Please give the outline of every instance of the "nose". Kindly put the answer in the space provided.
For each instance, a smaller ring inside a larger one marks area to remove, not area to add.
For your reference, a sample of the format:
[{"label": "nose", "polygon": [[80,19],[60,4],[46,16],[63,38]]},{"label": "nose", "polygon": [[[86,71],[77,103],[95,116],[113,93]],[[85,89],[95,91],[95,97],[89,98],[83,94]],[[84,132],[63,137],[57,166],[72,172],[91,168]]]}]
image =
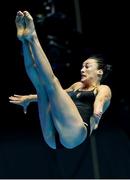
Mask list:
[{"label": "nose", "polygon": [[81,74],[84,73],[84,67],[82,67],[81,70]]}]

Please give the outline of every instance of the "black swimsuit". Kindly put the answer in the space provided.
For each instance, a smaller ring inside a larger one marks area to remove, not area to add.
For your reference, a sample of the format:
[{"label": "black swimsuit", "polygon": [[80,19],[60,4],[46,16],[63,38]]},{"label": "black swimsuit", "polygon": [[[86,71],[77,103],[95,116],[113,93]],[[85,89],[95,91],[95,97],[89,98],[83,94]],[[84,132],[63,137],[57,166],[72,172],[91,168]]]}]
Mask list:
[{"label": "black swimsuit", "polygon": [[78,90],[69,92],[68,94],[71,98],[75,104],[84,122],[88,124],[89,127],[90,125],[90,121],[89,121],[91,116],[93,113],[93,106],[95,98],[94,89],[90,91],[84,91]]}]

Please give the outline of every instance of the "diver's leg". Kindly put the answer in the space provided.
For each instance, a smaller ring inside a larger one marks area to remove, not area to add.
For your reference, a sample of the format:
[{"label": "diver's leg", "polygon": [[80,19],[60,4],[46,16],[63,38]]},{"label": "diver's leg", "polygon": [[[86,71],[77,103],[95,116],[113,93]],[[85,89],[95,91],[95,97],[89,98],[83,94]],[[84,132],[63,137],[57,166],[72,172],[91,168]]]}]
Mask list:
[{"label": "diver's leg", "polygon": [[43,136],[46,142],[50,147],[54,149],[56,148],[55,137],[55,130],[51,115],[50,110],[50,106],[48,98],[46,91],[39,78],[38,73],[36,70],[36,64],[35,64],[31,50],[31,47],[30,47],[28,42],[24,39],[23,35],[24,29],[24,22],[23,18],[24,16],[22,12],[19,12],[16,17],[16,21],[17,33],[18,37],[22,42],[23,50],[24,62],[26,71],[29,77],[35,88],[38,96],[38,105],[40,121]]},{"label": "diver's leg", "polygon": [[25,21],[26,26],[25,37],[28,41],[30,44],[32,52],[36,65],[37,72],[39,73],[41,80],[41,81],[45,86],[49,99],[51,112],[53,117],[53,121],[56,128],[59,134],[60,140],[63,145],[68,148],[72,148],[75,147],[80,144],[84,141],[87,135],[87,129],[84,124],[82,119],[75,105],[69,96],[63,89],[60,84],[53,72],[49,62],[41,46],[36,34],[34,26],[32,17],[31,16],[28,12],[24,12]]}]

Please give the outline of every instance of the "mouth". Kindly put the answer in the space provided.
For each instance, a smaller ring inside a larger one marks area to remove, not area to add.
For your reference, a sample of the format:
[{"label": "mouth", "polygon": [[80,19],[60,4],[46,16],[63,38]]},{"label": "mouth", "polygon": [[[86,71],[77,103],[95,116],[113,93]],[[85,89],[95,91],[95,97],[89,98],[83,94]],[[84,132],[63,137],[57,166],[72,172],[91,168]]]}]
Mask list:
[{"label": "mouth", "polygon": [[85,75],[81,75],[81,81],[85,81],[87,77]]},{"label": "mouth", "polygon": [[87,75],[81,74],[81,78],[85,78],[86,76]]}]

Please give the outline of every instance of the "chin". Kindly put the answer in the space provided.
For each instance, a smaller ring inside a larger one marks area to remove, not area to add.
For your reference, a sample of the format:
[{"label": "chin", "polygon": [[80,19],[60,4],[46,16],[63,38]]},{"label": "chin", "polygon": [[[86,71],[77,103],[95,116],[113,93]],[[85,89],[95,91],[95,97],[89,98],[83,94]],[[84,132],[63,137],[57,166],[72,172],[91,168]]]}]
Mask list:
[{"label": "chin", "polygon": [[80,82],[84,82],[83,78],[82,80],[81,78]]},{"label": "chin", "polygon": [[79,81],[84,84],[86,81],[82,79]]},{"label": "chin", "polygon": [[81,78],[81,82],[84,82],[88,80],[85,78]]}]

